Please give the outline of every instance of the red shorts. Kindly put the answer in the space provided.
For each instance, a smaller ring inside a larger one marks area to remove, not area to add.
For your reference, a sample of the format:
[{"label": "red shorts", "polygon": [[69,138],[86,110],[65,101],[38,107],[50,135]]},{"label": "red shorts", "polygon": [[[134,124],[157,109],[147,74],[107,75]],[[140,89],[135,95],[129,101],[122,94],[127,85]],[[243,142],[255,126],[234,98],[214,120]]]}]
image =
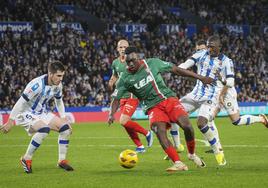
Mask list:
[{"label": "red shorts", "polygon": [[131,117],[134,113],[139,104],[139,100],[138,99],[128,98],[123,98],[125,99],[120,99],[120,110],[122,114],[127,115]]},{"label": "red shorts", "polygon": [[177,122],[177,121],[180,116],[188,116],[188,114],[185,110],[184,108],[179,101],[178,98],[172,97],[169,98],[159,103],[155,106],[149,109],[148,112],[150,124],[151,125],[155,122],[160,122],[173,123]]}]

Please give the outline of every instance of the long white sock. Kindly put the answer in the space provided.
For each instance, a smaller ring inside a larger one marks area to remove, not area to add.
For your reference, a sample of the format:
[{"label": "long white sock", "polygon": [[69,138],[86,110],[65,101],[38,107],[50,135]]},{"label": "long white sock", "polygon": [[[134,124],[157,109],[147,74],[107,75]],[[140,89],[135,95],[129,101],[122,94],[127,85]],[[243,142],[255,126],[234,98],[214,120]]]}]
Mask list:
[{"label": "long white sock", "polygon": [[199,130],[201,131],[203,135],[207,140],[211,146],[212,150],[213,148],[214,153],[218,153],[221,152],[221,148],[219,143],[216,137],[215,137],[213,132],[207,124],[206,126],[205,126],[201,129]]},{"label": "long white sock", "polygon": [[181,144],[180,139],[179,126],[175,123],[171,123],[171,128],[170,133],[172,137],[174,144],[175,148],[178,148],[180,145]]},{"label": "long white sock", "polygon": [[220,141],[218,130],[216,124],[215,126],[215,121],[213,120],[211,121],[210,122],[209,120],[208,125],[212,131],[214,136],[217,140],[220,147],[222,148]]},{"label": "long white sock", "polygon": [[59,148],[58,146],[59,157],[59,161],[67,159],[66,158],[66,156],[68,148],[69,142],[69,138],[71,134],[71,129],[70,131],[69,125],[65,124],[67,125],[64,125],[60,128],[59,133],[58,140]]},{"label": "long white sock", "polygon": [[258,122],[262,122],[262,121],[261,117],[257,116],[249,115],[244,115],[239,117],[241,118],[236,121],[232,123],[235,125],[248,125]]},{"label": "long white sock", "polygon": [[50,128],[48,127],[44,127],[40,129],[33,135],[33,136],[29,145],[28,146],[27,150],[24,156],[24,159],[29,160],[31,160],[35,151],[37,150],[45,138],[47,135],[48,137],[49,131],[50,133]]}]

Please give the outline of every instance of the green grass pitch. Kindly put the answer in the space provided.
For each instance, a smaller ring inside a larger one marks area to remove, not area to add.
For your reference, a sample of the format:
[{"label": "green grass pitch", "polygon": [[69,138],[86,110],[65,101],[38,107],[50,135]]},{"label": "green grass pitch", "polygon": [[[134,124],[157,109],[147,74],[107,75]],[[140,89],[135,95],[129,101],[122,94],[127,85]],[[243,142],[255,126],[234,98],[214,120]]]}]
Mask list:
[{"label": "green grass pitch", "polygon": [[[220,169],[217,165],[213,154],[208,154],[204,152],[210,148],[202,142],[203,138],[197,129],[195,119],[191,120],[194,126],[197,140],[196,145],[197,154],[202,157],[207,164],[207,167],[203,169],[198,168],[190,161],[186,158],[186,152],[180,153],[181,159],[189,166],[189,171],[170,174],[165,171],[167,167],[171,166],[171,162],[163,160],[164,154],[155,136],[152,148],[147,149],[146,153],[138,155],[139,161],[136,167],[132,169],[125,169],[120,166],[118,162],[118,157],[120,152],[125,149],[136,149],[122,127],[116,123],[109,127],[106,123],[99,123],[77,124],[73,125],[73,133],[70,140],[68,158],[75,169],[73,172],[66,172],[56,167],[57,159],[57,133],[51,132],[35,154],[33,160],[33,174],[25,174],[19,163],[19,159],[24,153],[30,140],[25,131],[20,127],[16,127],[7,135],[0,135],[0,188],[47,187],[55,188],[76,187],[82,187],[129,188],[154,187],[158,188],[169,187],[181,187],[185,188],[190,187],[228,187],[268,187],[268,130],[261,124],[255,124],[251,126],[236,127],[231,124],[229,119],[225,118],[218,118],[216,121],[228,164]],[[139,121],[143,126],[148,128],[148,121]],[[143,143],[146,144],[145,138],[141,135]],[[181,138],[183,145],[185,139]]]}]

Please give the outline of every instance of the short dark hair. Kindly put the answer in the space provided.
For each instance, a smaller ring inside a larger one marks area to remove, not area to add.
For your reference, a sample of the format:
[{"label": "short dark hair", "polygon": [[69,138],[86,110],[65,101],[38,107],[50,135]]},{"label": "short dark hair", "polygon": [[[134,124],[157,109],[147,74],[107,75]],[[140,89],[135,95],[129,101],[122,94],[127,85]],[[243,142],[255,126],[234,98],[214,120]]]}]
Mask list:
[{"label": "short dark hair", "polygon": [[197,41],[196,44],[196,45],[200,46],[201,45],[206,45],[206,41],[202,39],[201,39]]},{"label": "short dark hair", "polygon": [[137,53],[137,48],[134,46],[130,46],[126,48],[125,51],[126,56],[127,55],[134,52],[135,53]]},{"label": "short dark hair", "polygon": [[64,72],[66,69],[64,65],[60,61],[56,60],[57,61],[54,61],[50,63],[49,63],[48,67],[48,71],[52,73],[53,74],[54,74],[58,71]]},{"label": "short dark hair", "polygon": [[211,36],[210,36],[207,41],[207,42],[211,42],[218,43],[219,47],[221,45],[220,38],[219,36],[215,35]]}]

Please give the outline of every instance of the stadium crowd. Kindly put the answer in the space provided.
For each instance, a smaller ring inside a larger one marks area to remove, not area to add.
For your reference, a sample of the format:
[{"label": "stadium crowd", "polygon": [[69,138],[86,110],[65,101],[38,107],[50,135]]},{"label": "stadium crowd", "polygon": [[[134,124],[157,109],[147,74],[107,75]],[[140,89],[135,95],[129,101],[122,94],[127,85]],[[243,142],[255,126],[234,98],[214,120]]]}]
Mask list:
[{"label": "stadium crowd", "polygon": [[[87,32],[86,34],[81,34],[67,28],[61,31],[45,31],[45,23],[56,21],[72,21],[72,17],[59,13],[53,8],[56,4],[65,3],[70,3],[70,1],[52,1],[48,0],[36,1],[30,4],[23,0],[11,2],[7,1],[0,6],[0,21],[33,21],[35,29],[32,34],[17,35],[8,30],[0,38],[0,110],[10,109],[18,98],[23,89],[30,80],[47,72],[47,63],[54,59],[59,59],[68,67],[64,81],[64,99],[66,106],[107,106],[110,102],[110,94],[107,90],[108,81],[111,75],[111,63],[117,55],[116,48],[117,41],[125,37],[119,33],[113,33],[108,31],[104,33]],[[192,38],[187,38],[186,31],[182,28],[179,32],[167,35],[161,35],[153,31],[156,23],[172,23],[176,21],[182,25],[185,21],[165,11],[161,6],[164,1],[151,1],[147,4],[150,8],[144,6],[143,1],[137,1],[137,6],[133,6],[131,1],[125,1],[120,7],[117,1],[86,1],[80,0],[78,4],[93,14],[110,23],[128,22],[147,23],[151,24],[152,31],[143,33],[138,36],[129,38],[129,42],[135,45],[143,52],[142,57],[156,57],[179,64],[183,62],[194,52],[195,42],[199,39],[207,39],[208,33],[200,33]],[[268,101],[268,70],[267,66],[268,56],[268,35],[261,35],[257,33],[253,33],[246,38],[223,31],[219,33],[223,44],[222,52],[234,60],[236,87],[238,94],[238,101]],[[256,7],[253,12],[248,8],[250,4],[245,1],[243,8],[239,12],[242,19],[238,19],[239,15],[228,14],[235,11],[222,3],[216,8],[209,3],[205,6],[191,7],[187,1],[177,1],[185,8],[209,20],[209,16],[213,17],[212,22],[219,23],[253,23],[258,24],[267,23],[267,17],[258,16],[258,10],[262,4],[258,2],[252,3],[252,7]],[[194,82],[166,73],[165,78],[168,85],[175,91],[179,97],[183,96],[191,90]],[[116,13],[125,10],[125,6],[133,7],[132,13],[120,14]],[[222,13],[220,18],[213,16],[218,10],[227,10],[226,15]],[[201,14],[202,10],[207,10],[207,17]],[[140,11],[147,11],[147,16],[143,17]],[[259,21],[255,23],[252,19],[258,17]],[[169,6],[176,6],[172,2]],[[221,17],[226,18],[221,22]],[[40,8],[33,8],[35,5]]]}]

